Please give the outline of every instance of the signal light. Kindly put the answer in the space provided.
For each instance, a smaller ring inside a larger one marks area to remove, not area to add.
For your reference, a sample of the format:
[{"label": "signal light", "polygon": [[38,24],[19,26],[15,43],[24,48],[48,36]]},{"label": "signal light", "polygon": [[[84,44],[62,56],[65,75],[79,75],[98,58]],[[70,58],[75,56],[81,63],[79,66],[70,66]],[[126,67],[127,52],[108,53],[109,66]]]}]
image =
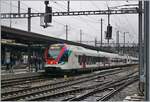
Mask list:
[{"label": "signal light", "polygon": [[45,1],[45,5],[48,5],[49,3],[49,1]]},{"label": "signal light", "polygon": [[51,23],[52,21],[52,7],[50,7],[46,6],[45,11],[46,15],[44,17],[44,22],[47,23]]},{"label": "signal light", "polygon": [[47,24],[52,22],[52,7],[50,7],[48,6],[49,2],[50,1],[46,1],[44,2],[45,4],[45,14],[41,16],[41,23],[40,21],[42,27],[43,26],[44,28],[48,28],[46,27],[51,26]]},{"label": "signal light", "polygon": [[110,24],[107,26],[106,39],[111,39],[112,37],[112,26]]}]

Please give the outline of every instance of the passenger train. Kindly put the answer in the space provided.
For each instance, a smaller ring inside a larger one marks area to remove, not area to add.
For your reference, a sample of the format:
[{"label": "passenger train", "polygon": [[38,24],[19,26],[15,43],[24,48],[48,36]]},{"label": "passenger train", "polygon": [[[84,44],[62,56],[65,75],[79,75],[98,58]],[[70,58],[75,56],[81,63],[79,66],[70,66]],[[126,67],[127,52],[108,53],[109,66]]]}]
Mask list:
[{"label": "passenger train", "polygon": [[79,46],[64,44],[54,44],[52,45],[51,45],[47,48],[46,49],[44,55],[45,63],[44,68],[45,66],[45,71],[51,73],[63,72],[67,72],[74,71],[72,72],[91,70],[98,68],[109,66],[117,65],[126,64],[138,63],[138,58],[133,57],[129,56],[122,56],[117,54],[104,52],[92,50]]}]

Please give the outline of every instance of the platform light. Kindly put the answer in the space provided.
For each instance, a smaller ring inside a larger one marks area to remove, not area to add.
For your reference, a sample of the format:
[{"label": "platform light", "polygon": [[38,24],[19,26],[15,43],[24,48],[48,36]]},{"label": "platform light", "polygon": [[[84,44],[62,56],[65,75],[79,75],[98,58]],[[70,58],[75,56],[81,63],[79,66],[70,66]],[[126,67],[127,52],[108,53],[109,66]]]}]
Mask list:
[{"label": "platform light", "polygon": [[1,43],[15,43],[15,40],[7,39],[1,39]]}]

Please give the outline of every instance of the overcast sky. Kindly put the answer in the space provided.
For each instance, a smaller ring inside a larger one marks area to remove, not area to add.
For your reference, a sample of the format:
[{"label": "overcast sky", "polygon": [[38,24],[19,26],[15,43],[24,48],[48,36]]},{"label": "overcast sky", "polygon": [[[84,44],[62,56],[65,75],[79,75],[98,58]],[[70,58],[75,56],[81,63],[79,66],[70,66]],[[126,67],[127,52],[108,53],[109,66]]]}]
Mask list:
[{"label": "overcast sky", "polygon": [[[103,20],[103,30],[104,31],[106,30],[107,26],[107,15],[90,15],[88,16],[64,16],[66,17],[61,16],[57,17],[53,17],[52,23],[50,25],[52,26],[45,29],[40,26],[40,19],[39,17],[35,18],[32,18],[32,26],[31,31],[34,32],[40,33],[46,35],[55,37],[65,39],[65,27],[66,23],[69,26],[68,39],[72,41],[79,41],[80,35],[80,29],[82,29],[83,35],[83,37],[82,37],[84,41],[94,41],[95,37],[99,42],[101,38],[100,33],[101,29],[100,22],[101,17]],[[138,39],[138,16],[139,15],[135,14],[126,15],[128,14],[125,15],[111,15],[110,20],[111,18],[110,23],[112,25],[113,29],[113,35],[112,40],[109,41],[112,42],[116,42],[116,31],[119,30],[120,32],[120,42],[123,43],[123,33],[126,32],[130,32],[126,34],[126,43],[128,42],[133,43],[133,42],[137,43]],[[138,4],[138,2],[136,1],[85,1],[71,1],[70,4],[70,11],[85,10],[105,10],[107,9],[107,5],[110,7],[122,5],[127,4]],[[31,6],[32,12],[44,12],[45,8],[44,2],[42,1],[21,1],[21,12],[27,12],[27,8]],[[2,25],[5,25],[10,26],[10,22],[11,20],[11,26],[14,27],[25,30],[27,30],[27,19],[20,19],[14,20],[16,19],[10,20],[11,19],[7,20],[2,20]],[[1,12],[5,13],[12,12],[17,12],[17,1],[11,1],[13,2],[7,1],[2,1]],[[67,11],[67,2],[65,1],[56,1],[52,0],[54,1],[50,1],[50,6],[52,6],[53,12],[58,11]],[[107,42],[104,38],[104,33],[103,31],[103,38],[103,42]]]}]

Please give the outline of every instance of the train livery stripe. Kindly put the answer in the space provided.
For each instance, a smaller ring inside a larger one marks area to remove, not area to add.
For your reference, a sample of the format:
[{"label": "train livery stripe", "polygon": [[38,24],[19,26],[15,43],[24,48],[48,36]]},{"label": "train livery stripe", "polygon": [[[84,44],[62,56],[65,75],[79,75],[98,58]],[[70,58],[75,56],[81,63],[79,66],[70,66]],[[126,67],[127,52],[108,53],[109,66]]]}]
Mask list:
[{"label": "train livery stripe", "polygon": [[56,60],[58,62],[65,51],[66,49],[65,45],[60,52]]},{"label": "train livery stripe", "polygon": [[46,48],[44,55],[46,61],[48,58],[47,56],[48,52],[48,48]]},{"label": "train livery stripe", "polygon": [[68,57],[71,55],[72,51],[70,50],[68,50]]}]

